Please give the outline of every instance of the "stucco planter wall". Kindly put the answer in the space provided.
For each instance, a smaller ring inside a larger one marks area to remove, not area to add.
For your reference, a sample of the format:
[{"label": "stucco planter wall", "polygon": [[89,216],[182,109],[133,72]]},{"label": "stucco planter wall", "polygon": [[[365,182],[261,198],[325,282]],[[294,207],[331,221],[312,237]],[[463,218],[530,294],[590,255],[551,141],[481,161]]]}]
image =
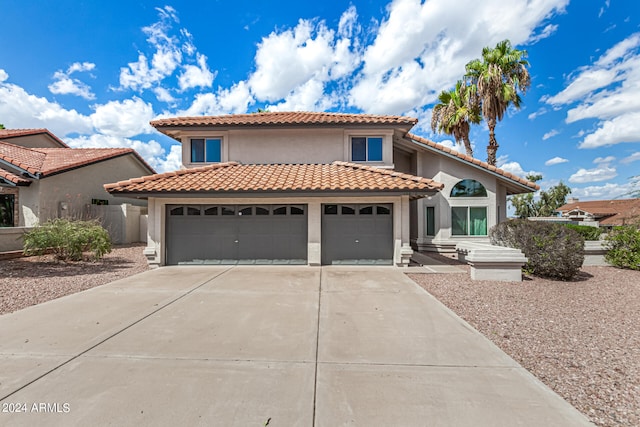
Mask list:
[{"label": "stucco planter wall", "polygon": [[605,260],[605,255],[607,251],[605,248],[605,242],[601,240],[596,241],[585,241],[585,256],[583,266],[604,266],[609,265]]}]

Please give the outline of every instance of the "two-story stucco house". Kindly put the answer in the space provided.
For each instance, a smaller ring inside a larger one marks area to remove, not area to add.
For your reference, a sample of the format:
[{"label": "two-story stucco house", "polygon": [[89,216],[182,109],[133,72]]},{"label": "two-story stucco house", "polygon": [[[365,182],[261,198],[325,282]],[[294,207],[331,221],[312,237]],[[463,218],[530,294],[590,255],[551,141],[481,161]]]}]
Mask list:
[{"label": "two-story stucco house", "polygon": [[107,191],[116,196],[146,198],[149,206],[148,246],[144,251],[151,265],[202,263],[295,263],[312,265],[350,263],[407,265],[414,249],[450,251],[461,239],[487,240],[488,228],[506,218],[506,195],[535,191],[535,184],[410,133],[417,120],[409,117],[307,112],[275,112],[207,117],[180,117],[152,121],[153,127],[182,143],[184,170],[153,175],[106,185]]}]

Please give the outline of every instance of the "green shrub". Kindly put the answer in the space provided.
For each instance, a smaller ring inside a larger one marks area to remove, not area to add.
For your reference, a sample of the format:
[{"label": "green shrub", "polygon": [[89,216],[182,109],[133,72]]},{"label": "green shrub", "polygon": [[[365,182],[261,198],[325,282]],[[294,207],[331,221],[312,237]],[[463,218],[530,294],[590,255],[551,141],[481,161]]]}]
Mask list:
[{"label": "green shrub", "polygon": [[95,259],[100,259],[107,253],[111,252],[111,242],[107,232],[97,221],[85,221],[61,219],[55,219],[36,227],[24,235],[24,254],[29,255],[41,255],[51,251],[58,260],[68,260],[77,261],[83,259],[83,252],[92,252]]},{"label": "green shrub", "polygon": [[575,231],[560,224],[523,220],[519,219],[503,222],[493,227],[490,231],[490,239],[492,244],[520,249],[529,260],[524,268],[526,272],[538,276],[568,280],[574,277],[580,269],[584,260],[584,239]]},{"label": "green shrub", "polygon": [[621,268],[626,268],[636,270],[640,270],[640,224],[628,225],[615,227],[612,231],[608,233],[605,239],[605,247],[608,251],[605,255],[605,260],[612,265]]},{"label": "green shrub", "polygon": [[599,240],[601,235],[603,234],[604,230],[598,227],[594,227],[590,226],[569,224],[563,224],[564,226],[574,230],[580,234],[583,238],[585,240],[595,241]]}]

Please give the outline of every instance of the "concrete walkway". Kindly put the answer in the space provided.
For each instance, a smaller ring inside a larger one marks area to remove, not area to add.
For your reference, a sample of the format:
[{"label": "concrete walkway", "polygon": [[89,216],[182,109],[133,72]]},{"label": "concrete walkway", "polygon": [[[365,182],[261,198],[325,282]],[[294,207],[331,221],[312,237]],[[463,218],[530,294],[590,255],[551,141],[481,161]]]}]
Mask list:
[{"label": "concrete walkway", "polygon": [[467,426],[492,426],[589,425],[583,416],[473,329],[412,282],[400,270],[389,267],[190,267],[165,267],[0,317],[0,425],[130,425],[310,426]]}]

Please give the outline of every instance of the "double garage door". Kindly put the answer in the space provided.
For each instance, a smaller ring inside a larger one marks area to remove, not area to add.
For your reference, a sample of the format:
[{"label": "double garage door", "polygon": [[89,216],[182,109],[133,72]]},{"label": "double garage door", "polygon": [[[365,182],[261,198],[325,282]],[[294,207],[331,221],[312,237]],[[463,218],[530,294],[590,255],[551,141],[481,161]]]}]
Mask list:
[{"label": "double garage door", "polygon": [[[308,209],[307,205],[167,205],[166,218],[166,264],[219,264],[248,263],[283,264],[307,264]],[[391,205],[342,205],[328,204],[322,206],[322,264],[344,263],[391,263],[393,254],[392,233],[393,226]]]}]

